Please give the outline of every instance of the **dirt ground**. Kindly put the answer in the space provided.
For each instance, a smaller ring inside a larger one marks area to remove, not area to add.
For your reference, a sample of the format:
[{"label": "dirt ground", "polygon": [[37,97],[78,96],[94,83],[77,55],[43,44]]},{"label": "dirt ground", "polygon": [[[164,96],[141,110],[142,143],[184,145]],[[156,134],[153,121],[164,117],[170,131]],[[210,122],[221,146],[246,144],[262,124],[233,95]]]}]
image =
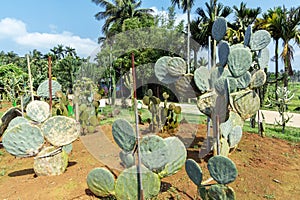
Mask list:
[{"label": "dirt ground", "polygon": [[[82,137],[73,143],[73,150],[69,157],[69,165],[65,173],[59,176],[43,177],[39,177],[35,176],[33,168],[33,158],[16,158],[7,153],[3,147],[0,147],[0,181],[0,199],[14,200],[17,199],[27,200],[42,199],[65,199],[69,200],[74,199],[98,199],[88,189],[86,182],[87,173],[96,167],[106,166],[113,170],[116,175],[122,167],[119,165],[117,155],[118,152],[117,147],[108,142],[112,140],[111,131],[111,126],[107,125],[98,128],[97,134],[90,135]],[[262,138],[255,134],[244,133],[241,141],[237,149],[228,156],[235,162],[238,169],[238,176],[235,182],[229,184],[235,191],[238,200],[251,200],[266,199],[289,200],[299,199],[300,193],[300,143],[294,144],[273,138]],[[183,167],[176,175],[162,179],[162,183],[161,192],[156,199],[200,199],[197,195],[197,188],[189,179]],[[204,159],[198,159],[199,149],[202,144],[206,134],[206,125],[199,125],[196,127],[197,133],[188,149],[188,158],[192,158],[197,161],[203,170],[204,176],[204,180],[210,177],[206,167],[209,156]],[[107,141],[101,139],[101,137],[106,137]],[[103,134],[98,135],[98,131]]]}]

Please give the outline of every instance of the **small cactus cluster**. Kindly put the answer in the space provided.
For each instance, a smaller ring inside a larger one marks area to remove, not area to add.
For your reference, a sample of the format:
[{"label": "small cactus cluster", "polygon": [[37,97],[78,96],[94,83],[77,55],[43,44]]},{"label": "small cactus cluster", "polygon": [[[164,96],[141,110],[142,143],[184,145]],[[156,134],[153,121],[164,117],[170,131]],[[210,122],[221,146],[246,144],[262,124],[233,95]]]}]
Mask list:
[{"label": "small cactus cluster", "polygon": [[151,113],[152,115],[152,118],[151,123],[149,128],[151,132],[155,132],[157,130],[161,127],[161,117],[160,102],[161,102],[159,98],[153,95],[153,91],[150,89],[149,88],[146,94],[143,98],[143,105],[144,103],[147,107],[148,105],[148,109]]},{"label": "small cactus cluster", "polygon": [[83,77],[82,80],[77,80],[73,87],[74,95],[73,103],[78,105],[78,110],[75,110],[75,112],[78,112],[79,120],[80,123],[83,131],[82,134],[91,133],[95,132],[97,125],[99,125],[98,112],[99,104],[100,104],[99,100],[101,99],[101,95],[97,92],[97,87],[91,79]]},{"label": "small cactus cluster", "polygon": [[168,97],[169,99],[169,94],[165,92],[163,93],[164,103],[163,112],[161,112],[162,116],[163,117],[161,117],[164,122],[164,124],[162,128],[162,132],[169,132],[167,133],[174,132],[179,125],[179,116],[181,113],[181,107],[174,104],[175,103],[170,103],[168,107],[167,102]]},{"label": "small cactus cluster", "polygon": [[[112,126],[113,137],[116,143],[122,150],[120,153],[120,158],[126,169],[120,173],[116,180],[114,176],[109,170],[102,168],[95,168],[87,175],[87,184],[89,189],[97,196],[104,197],[113,196],[117,199],[138,199],[138,181],[136,159],[134,156],[136,145],[136,135],[131,125],[125,119],[117,119]],[[149,135],[144,137],[143,137],[140,143],[140,153],[142,164],[140,167],[142,179],[142,183],[145,199],[149,199],[158,195],[160,188],[162,178],[173,175],[181,169],[185,163],[187,154],[184,144],[176,137],[162,138],[156,135]]]},{"label": "small cactus cluster", "polygon": [[195,161],[191,159],[187,159],[185,164],[185,168],[188,175],[192,182],[197,185],[198,189],[199,196],[204,200],[235,200],[236,196],[234,190],[230,187],[226,185],[235,180],[238,174],[236,167],[233,161],[226,157],[221,155],[212,156],[208,161],[207,167],[209,171],[210,175],[218,184],[205,184],[203,181],[202,183],[203,175],[202,171],[199,165]]},{"label": "small cactus cluster", "polygon": [[3,135],[2,141],[3,145],[7,152],[17,157],[30,157],[34,156],[34,171],[38,176],[45,175],[47,176],[52,175],[57,175],[61,174],[66,170],[68,163],[68,154],[64,149],[68,150],[70,153],[71,143],[79,137],[80,128],[74,119],[63,116],[58,116],[50,117],[50,107],[48,103],[36,100],[29,103],[26,108],[27,115],[30,119],[20,116],[14,118],[10,122]]}]

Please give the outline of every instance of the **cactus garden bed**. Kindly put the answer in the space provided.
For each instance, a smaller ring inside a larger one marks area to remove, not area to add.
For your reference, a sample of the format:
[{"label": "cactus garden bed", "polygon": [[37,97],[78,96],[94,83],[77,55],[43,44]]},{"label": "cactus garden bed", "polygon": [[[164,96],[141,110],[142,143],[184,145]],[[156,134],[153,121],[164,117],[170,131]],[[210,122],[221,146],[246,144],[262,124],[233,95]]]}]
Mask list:
[{"label": "cactus garden bed", "polygon": [[[106,144],[103,139],[93,140],[94,134],[81,137],[73,143],[73,150],[69,157],[69,165],[65,173],[58,176],[35,176],[33,165],[34,160],[29,158],[16,158],[7,153],[3,147],[0,148],[0,186],[2,189],[0,195],[0,199],[97,199],[88,188],[86,181],[87,175],[93,168],[110,166],[114,173],[118,175],[121,171],[113,169],[106,160],[114,159],[114,152],[119,150],[117,145],[104,148]],[[300,195],[299,177],[300,171],[300,144],[291,144],[285,141],[273,138],[262,138],[255,134],[245,133],[237,149],[229,155],[236,165],[238,170],[238,176],[235,182],[229,184],[235,191],[238,199],[293,199]],[[197,199],[197,188],[189,178],[183,168],[179,172],[172,176],[162,179],[161,190],[156,199]],[[205,181],[208,177],[207,163],[208,157],[200,161],[198,157],[199,150],[206,135],[206,125],[190,125],[198,129],[196,136],[187,150],[187,157],[195,160],[201,166]],[[82,137],[89,137],[90,144],[90,148],[102,146],[107,153],[102,153],[100,161],[91,155],[84,144],[86,140]],[[103,125],[97,128],[97,133],[101,131],[103,137],[113,142],[112,129],[111,125]],[[146,124],[141,127],[145,129],[150,125]],[[166,133],[163,137],[169,137]]]}]

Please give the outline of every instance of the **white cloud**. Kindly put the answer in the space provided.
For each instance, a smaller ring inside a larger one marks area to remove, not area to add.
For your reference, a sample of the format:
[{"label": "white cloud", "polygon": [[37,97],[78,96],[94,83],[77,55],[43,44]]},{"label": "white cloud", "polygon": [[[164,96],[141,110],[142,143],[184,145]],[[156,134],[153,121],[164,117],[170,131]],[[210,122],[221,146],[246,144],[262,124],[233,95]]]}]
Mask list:
[{"label": "white cloud", "polygon": [[[70,32],[65,31],[61,33],[46,33],[32,32],[28,32],[26,28],[26,24],[20,20],[9,18],[5,18],[0,21],[0,40],[5,38],[5,40],[9,39],[16,44],[21,46],[29,51],[34,50],[32,49],[37,49],[41,51],[45,50],[48,51],[55,46],[61,44],[65,46],[69,46],[75,48],[79,56],[83,56],[85,57],[90,55],[94,49],[99,45],[94,41],[88,38],[82,38]],[[50,27],[55,28],[51,24]]]}]

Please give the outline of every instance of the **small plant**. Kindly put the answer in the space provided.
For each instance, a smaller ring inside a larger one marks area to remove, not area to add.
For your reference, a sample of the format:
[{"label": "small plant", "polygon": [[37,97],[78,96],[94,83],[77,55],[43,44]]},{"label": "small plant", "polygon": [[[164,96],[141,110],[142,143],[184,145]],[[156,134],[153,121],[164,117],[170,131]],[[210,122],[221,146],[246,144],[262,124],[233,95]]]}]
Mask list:
[{"label": "small plant", "polygon": [[270,101],[271,106],[276,106],[277,108],[277,110],[280,116],[280,118],[279,120],[275,119],[277,124],[281,126],[282,128],[282,133],[286,132],[285,131],[286,124],[290,121],[293,116],[288,114],[287,109],[288,105],[293,97],[294,97],[294,93],[292,93],[285,87],[278,87],[276,91],[276,92],[278,99],[278,100],[271,98]]},{"label": "small plant", "polygon": [[148,106],[148,110],[151,112],[152,116],[152,118],[151,123],[149,128],[151,132],[155,132],[158,128],[159,130],[161,126],[161,121],[160,106],[159,108],[160,103],[160,99],[153,95],[153,91],[150,89],[149,89],[146,94],[143,98],[143,103]]}]

